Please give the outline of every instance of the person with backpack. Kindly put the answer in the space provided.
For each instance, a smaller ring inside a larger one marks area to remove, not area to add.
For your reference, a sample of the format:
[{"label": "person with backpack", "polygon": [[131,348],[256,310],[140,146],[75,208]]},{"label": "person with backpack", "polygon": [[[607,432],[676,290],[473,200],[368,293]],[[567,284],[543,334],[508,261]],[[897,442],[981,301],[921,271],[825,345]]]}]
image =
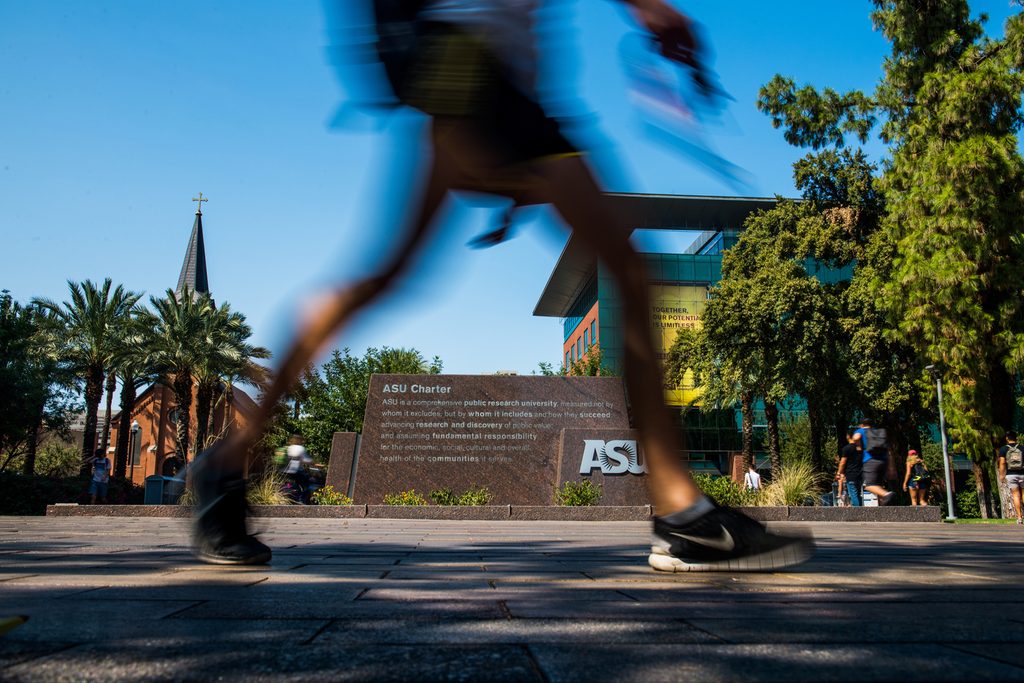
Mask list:
[{"label": "person with backpack", "polygon": [[931,483],[931,476],[923,460],[916,450],[909,450],[906,462],[906,470],[903,485],[903,490],[909,493],[912,506],[927,506],[927,493]]},{"label": "person with backpack", "polygon": [[890,456],[887,438],[887,431],[883,428],[876,428],[870,419],[865,418],[860,421],[858,429],[854,431],[853,439],[862,454],[862,465],[863,489],[877,495],[878,506],[887,506],[893,504],[897,493],[888,491],[885,486],[886,473],[890,465]]},{"label": "person with backpack", "polygon": [[854,438],[854,432],[847,431],[847,444],[840,450],[836,480],[845,490],[850,506],[862,507],[862,495],[863,477],[862,473],[863,455]]},{"label": "person with backpack", "polygon": [[[468,191],[506,198],[514,207],[549,204],[608,271],[623,300],[624,381],[637,422],[649,471],[648,489],[656,511],[648,561],[653,569],[664,571],[763,571],[802,563],[814,553],[814,541],[806,536],[776,534],[736,510],[719,506],[704,495],[677,455],[682,446],[662,394],[663,378],[654,346],[645,262],[629,242],[634,225],[608,199],[592,167],[592,157],[563,133],[572,128],[547,113],[537,98],[539,63],[532,28],[541,0],[373,0],[376,52],[395,104],[419,111],[429,121],[422,137],[429,142],[421,183],[409,183],[408,197],[389,197],[389,202],[408,207],[405,221],[381,227],[393,245],[372,274],[345,286],[339,284],[317,304],[297,333],[250,423],[197,459],[196,493],[198,500],[193,539],[196,554],[204,561],[225,564],[258,564],[270,561],[272,550],[246,530],[243,474],[246,452],[260,437],[280,401],[325,343],[361,310],[390,290],[415,261],[434,230],[443,226],[442,216],[453,192]],[[663,57],[682,65],[702,96],[712,104],[718,93],[691,20],[664,0],[624,0],[623,4]],[[485,243],[500,243],[508,234],[507,226],[485,236]],[[419,147],[421,139],[409,137],[395,152]],[[551,90],[561,93],[571,86],[560,82]]]},{"label": "person with backpack", "polygon": [[1018,525],[1024,525],[1024,515],[1022,515],[1022,489],[1024,489],[1024,450],[1018,445],[1016,432],[1011,430],[1005,433],[1006,444],[999,449],[997,463],[998,470],[1000,478],[1010,490]]}]

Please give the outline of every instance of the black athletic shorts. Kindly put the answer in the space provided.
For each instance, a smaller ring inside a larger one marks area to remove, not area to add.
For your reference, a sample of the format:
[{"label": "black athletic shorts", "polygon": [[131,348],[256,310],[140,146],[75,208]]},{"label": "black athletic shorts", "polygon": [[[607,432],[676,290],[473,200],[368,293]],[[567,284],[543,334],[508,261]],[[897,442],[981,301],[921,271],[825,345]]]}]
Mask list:
[{"label": "black athletic shorts", "polygon": [[487,151],[497,165],[506,166],[539,159],[579,154],[577,149],[562,135],[558,122],[548,116],[539,103],[516,84],[486,42],[456,26],[440,23],[428,23],[422,26],[411,54],[401,55],[400,64],[384,62],[392,88],[400,101],[435,118],[455,123],[468,129],[487,146]]},{"label": "black athletic shorts", "polygon": [[887,461],[875,458],[871,458],[862,464],[863,486],[884,486],[887,466]]}]

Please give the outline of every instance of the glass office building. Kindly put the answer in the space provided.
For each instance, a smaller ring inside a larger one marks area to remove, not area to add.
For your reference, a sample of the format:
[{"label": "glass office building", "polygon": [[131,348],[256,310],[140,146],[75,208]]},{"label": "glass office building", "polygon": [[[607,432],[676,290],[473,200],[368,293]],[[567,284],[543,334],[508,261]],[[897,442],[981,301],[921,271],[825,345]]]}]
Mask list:
[{"label": "glass office building", "polygon": [[[736,242],[747,215],[774,207],[775,199],[623,194],[608,195],[622,216],[627,216],[634,227],[633,242],[644,258],[651,287],[651,322],[659,355],[664,358],[680,328],[696,327],[710,288],[721,279],[722,253]],[[566,366],[584,358],[595,344],[599,345],[603,364],[616,372],[621,371],[623,345],[622,334],[622,302],[608,272],[574,236],[565,247],[536,306],[533,315],[559,317],[563,322],[562,358]],[[682,387],[666,392],[666,402],[681,409],[676,413],[684,435],[684,454],[695,470],[727,473],[729,456],[742,450],[737,409],[729,409],[707,412],[688,407],[697,397],[685,381]]]}]

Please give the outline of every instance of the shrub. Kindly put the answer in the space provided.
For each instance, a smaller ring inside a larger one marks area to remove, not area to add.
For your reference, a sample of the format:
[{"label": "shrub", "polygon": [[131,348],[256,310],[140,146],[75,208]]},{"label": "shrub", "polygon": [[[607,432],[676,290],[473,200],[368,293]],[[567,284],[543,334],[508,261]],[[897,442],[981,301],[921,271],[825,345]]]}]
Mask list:
[{"label": "shrub", "polygon": [[489,504],[494,495],[485,487],[472,487],[460,495],[457,500],[457,505],[472,506],[480,506]]},{"label": "shrub", "polygon": [[733,481],[730,477],[722,476],[715,476],[705,473],[694,473],[693,477],[698,486],[705,495],[720,505],[737,506],[750,505],[753,501],[753,495],[740,485]]},{"label": "shrub", "polygon": [[451,488],[444,488],[431,491],[429,495],[430,499],[437,505],[442,506],[450,506],[457,505],[458,498]]},{"label": "shrub", "polygon": [[288,481],[284,475],[273,468],[268,468],[262,475],[248,481],[246,501],[251,505],[291,505],[292,501],[285,492],[285,488]]},{"label": "shrub", "polygon": [[594,484],[590,479],[579,482],[565,481],[560,489],[555,488],[554,499],[556,504],[563,506],[589,506],[596,505],[600,499],[602,494],[601,486]]},{"label": "shrub", "polygon": [[79,474],[82,462],[81,449],[74,445],[63,441],[53,440],[45,443],[40,447],[37,456],[35,473],[40,476],[63,478],[74,477]]},{"label": "shrub", "polygon": [[330,505],[334,506],[345,505],[352,505],[353,501],[350,497],[335,490],[333,486],[328,485],[314,491],[311,496],[311,502],[316,505]]},{"label": "shrub", "polygon": [[774,480],[762,489],[757,497],[757,504],[771,506],[793,506],[810,504],[816,506],[819,502],[819,494],[824,484],[824,477],[819,473],[815,472],[809,463],[798,461],[789,463],[783,467]]},{"label": "shrub", "polygon": [[423,506],[428,504],[425,498],[416,493],[414,489],[407,490],[396,494],[386,494],[383,499],[384,505],[420,506]]},{"label": "shrub", "polygon": [[957,510],[957,516],[961,518],[981,518],[981,510],[978,498],[977,491],[974,487],[973,479],[969,481],[970,487],[955,493],[955,503]]}]

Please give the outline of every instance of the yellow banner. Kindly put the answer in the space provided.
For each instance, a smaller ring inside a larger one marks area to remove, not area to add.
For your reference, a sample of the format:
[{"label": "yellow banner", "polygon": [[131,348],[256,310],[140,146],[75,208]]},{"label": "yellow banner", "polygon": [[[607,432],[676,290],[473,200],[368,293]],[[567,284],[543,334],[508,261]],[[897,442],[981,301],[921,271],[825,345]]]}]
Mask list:
[{"label": "yellow banner", "polygon": [[[700,325],[700,317],[706,303],[708,287],[704,286],[659,284],[651,287],[651,323],[653,327],[655,347],[663,367],[669,351],[680,329],[697,329]],[[700,393],[693,389],[692,378],[688,372],[681,386],[674,388],[666,388],[666,401],[669,405],[678,406],[690,405]]]}]

